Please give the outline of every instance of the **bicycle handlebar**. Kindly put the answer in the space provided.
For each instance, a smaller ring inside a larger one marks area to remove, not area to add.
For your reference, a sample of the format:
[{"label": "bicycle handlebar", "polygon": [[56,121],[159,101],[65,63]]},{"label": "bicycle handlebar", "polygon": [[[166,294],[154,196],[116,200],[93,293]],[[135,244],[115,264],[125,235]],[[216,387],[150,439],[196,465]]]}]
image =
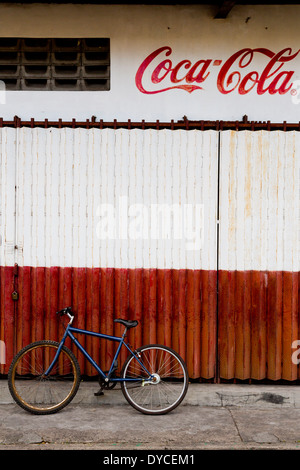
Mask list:
[{"label": "bicycle handlebar", "polygon": [[71,314],[72,312],[72,311],[71,307],[67,307],[55,313],[58,315],[62,316],[66,314]]}]

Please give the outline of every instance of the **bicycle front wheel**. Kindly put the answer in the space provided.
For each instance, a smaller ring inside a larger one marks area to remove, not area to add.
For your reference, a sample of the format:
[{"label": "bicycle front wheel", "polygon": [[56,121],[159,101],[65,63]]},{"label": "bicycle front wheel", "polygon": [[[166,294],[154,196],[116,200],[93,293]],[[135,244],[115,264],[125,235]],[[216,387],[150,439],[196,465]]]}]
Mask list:
[{"label": "bicycle front wheel", "polygon": [[8,384],[10,392],[16,403],[24,409],[34,414],[49,414],[57,412],[67,405],[73,399],[77,392],[80,382],[80,370],[78,362],[73,353],[65,346],[62,347],[60,354],[49,375],[44,375],[55,357],[60,343],[45,340],[30,344],[24,348],[15,356],[9,370],[8,377]]},{"label": "bicycle front wheel", "polygon": [[[182,358],[173,350],[165,346],[157,345],[148,345],[137,349],[136,354],[137,358],[130,355],[124,364],[122,371],[122,379],[124,379],[121,384],[123,394],[128,402],[137,410],[145,414],[156,415],[168,413],[179,405],[185,397],[188,387],[188,374],[186,366]],[[152,378],[149,381],[149,375],[147,371],[151,374]]]}]

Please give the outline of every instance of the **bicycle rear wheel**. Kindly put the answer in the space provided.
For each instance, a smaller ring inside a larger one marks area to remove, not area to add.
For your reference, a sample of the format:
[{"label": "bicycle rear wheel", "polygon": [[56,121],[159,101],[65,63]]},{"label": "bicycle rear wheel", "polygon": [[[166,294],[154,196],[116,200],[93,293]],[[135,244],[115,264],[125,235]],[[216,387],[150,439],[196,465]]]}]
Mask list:
[{"label": "bicycle rear wheel", "polygon": [[58,359],[53,368],[48,376],[43,375],[53,360],[58,349],[60,343],[45,340],[30,344],[24,348],[15,356],[9,370],[8,377],[8,384],[10,392],[16,403],[24,409],[34,414],[49,414],[57,412],[67,405],[73,399],[77,392],[80,382],[80,369],[76,358],[72,352],[65,346],[63,346]]},{"label": "bicycle rear wheel", "polygon": [[[188,374],[186,366],[182,358],[173,350],[165,346],[157,345],[148,345],[137,349],[136,354],[139,360],[133,356],[129,356],[125,362],[122,371],[122,378],[131,381],[123,381],[121,384],[122,391],[127,401],[137,410],[145,414],[156,415],[168,413],[179,405],[185,397],[188,387]],[[140,363],[140,361],[153,376],[151,381],[148,380],[149,376]]]}]

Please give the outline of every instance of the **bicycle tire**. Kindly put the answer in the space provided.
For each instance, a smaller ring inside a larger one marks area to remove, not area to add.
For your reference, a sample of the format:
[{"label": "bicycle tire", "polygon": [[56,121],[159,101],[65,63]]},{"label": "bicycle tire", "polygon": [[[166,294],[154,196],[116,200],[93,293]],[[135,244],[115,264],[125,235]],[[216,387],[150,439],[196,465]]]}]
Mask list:
[{"label": "bicycle tire", "polygon": [[122,368],[121,377],[124,379],[133,379],[129,382],[125,381],[121,381],[121,388],[124,396],[130,405],[141,413],[151,415],[158,415],[165,414],[175,409],[183,401],[188,389],[189,379],[186,364],[176,351],[163,345],[151,344],[137,349],[135,353],[151,374],[154,374],[154,380],[150,382],[146,379],[149,377],[142,368],[135,357],[131,355],[127,358]]},{"label": "bicycle tire", "polygon": [[11,364],[8,374],[8,384],[10,392],[14,400],[20,407],[33,414],[45,415],[58,412],[71,402],[77,393],[80,383],[80,368],[77,360],[74,354],[64,344],[57,362],[47,378],[43,374],[53,359],[59,346],[58,342],[47,340],[43,340],[28,345],[18,352]]}]

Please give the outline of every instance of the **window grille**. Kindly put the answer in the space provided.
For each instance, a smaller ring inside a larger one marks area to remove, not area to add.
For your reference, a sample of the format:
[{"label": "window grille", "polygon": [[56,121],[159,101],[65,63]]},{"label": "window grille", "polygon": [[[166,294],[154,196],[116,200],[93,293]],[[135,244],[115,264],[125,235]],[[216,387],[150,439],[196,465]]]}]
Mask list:
[{"label": "window grille", "polygon": [[0,78],[5,84],[6,90],[67,90],[71,91],[110,90],[110,39],[104,38],[0,38]]}]

